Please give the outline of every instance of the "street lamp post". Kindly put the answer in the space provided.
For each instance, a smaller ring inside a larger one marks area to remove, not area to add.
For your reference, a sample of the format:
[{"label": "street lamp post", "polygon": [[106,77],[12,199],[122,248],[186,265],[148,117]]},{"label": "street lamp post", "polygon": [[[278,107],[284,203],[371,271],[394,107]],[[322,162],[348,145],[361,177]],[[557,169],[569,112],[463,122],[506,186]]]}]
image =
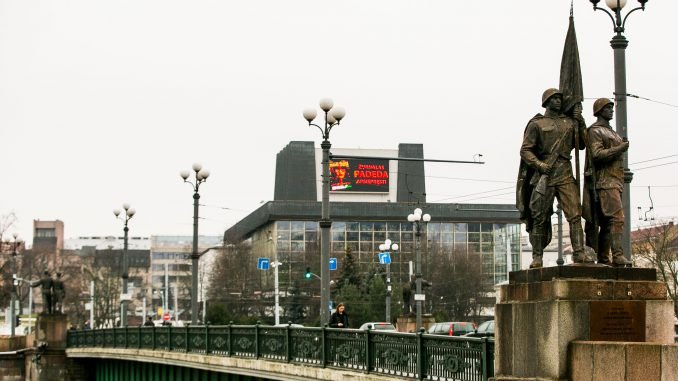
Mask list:
[{"label": "street lamp post", "polygon": [[[627,102],[625,49],[628,45],[628,41],[624,35],[626,21],[629,15],[635,11],[640,10],[645,10],[645,4],[649,0],[638,0],[640,6],[632,9],[624,16],[621,12],[628,0],[605,0],[606,5],[610,8],[611,12],[603,8],[598,7],[599,0],[590,0],[593,5],[594,10],[600,10],[606,13],[612,21],[615,34],[610,42],[614,55],[615,102],[616,108],[615,118],[616,126],[616,132],[626,141],[628,137],[627,128]],[[630,184],[634,174],[628,169],[628,150],[623,155],[624,177],[624,185],[622,197],[624,216],[623,251],[627,259],[631,259],[631,253],[630,234],[631,230],[630,209]]]},{"label": "street lamp post", "polygon": [[[122,273],[121,278],[122,282],[121,301],[121,327],[127,326],[127,309],[128,277],[128,260],[127,256],[128,244],[128,230],[129,232],[128,224],[129,220],[135,215],[135,209],[131,208],[129,204],[125,203],[123,207],[125,214],[122,218],[124,222],[124,242],[122,258]],[[116,218],[120,218],[121,211],[116,208],[113,212]]]},{"label": "street lamp post", "polygon": [[330,303],[329,299],[330,291],[329,257],[330,247],[330,233],[331,223],[329,209],[329,188],[330,184],[329,157],[331,145],[329,139],[332,128],[339,125],[345,114],[345,110],[341,107],[334,107],[334,102],[330,99],[326,98],[320,100],[319,105],[325,115],[323,127],[313,122],[317,115],[317,111],[311,108],[304,110],[303,115],[308,122],[309,126],[315,126],[320,130],[323,139],[321,146],[323,153],[322,164],[322,194],[321,217],[319,224],[321,231],[321,256],[320,260],[321,264],[321,287],[320,316],[321,326],[329,322]]},{"label": "street lamp post", "polygon": [[422,289],[421,255],[420,243],[421,239],[422,222],[426,225],[431,220],[431,216],[428,214],[422,214],[423,212],[421,208],[416,208],[412,214],[409,214],[407,218],[409,222],[413,223],[413,225],[415,236],[415,251],[416,255],[415,262],[415,268],[416,290],[415,294],[416,308],[416,329],[417,331],[422,328],[422,302],[423,298]]},{"label": "street lamp post", "polygon": [[192,169],[195,174],[194,181],[188,180],[190,176],[190,171],[185,170],[180,172],[180,175],[184,182],[191,184],[194,192],[193,198],[194,202],[193,229],[193,242],[191,258],[192,262],[192,278],[191,301],[191,324],[196,325],[197,321],[199,309],[199,305],[197,301],[198,285],[198,268],[200,255],[198,252],[198,227],[199,205],[199,198],[200,200],[199,189],[200,185],[206,181],[210,174],[209,170],[202,168],[202,165],[196,163],[192,165]]},{"label": "street lamp post", "polygon": [[[386,265],[386,289],[385,322],[391,322],[391,302],[392,290],[390,272],[390,261]],[[382,253],[390,251],[397,251],[399,248],[398,244],[394,243],[389,239],[386,239],[383,244],[379,245],[379,249]]]},{"label": "street lamp post", "polygon": [[[280,319],[279,296],[279,267],[283,263],[278,261],[278,257],[277,248],[274,243],[273,249],[274,253],[274,259],[271,265],[274,269],[274,293],[275,313],[274,311],[275,323],[276,325],[280,324]],[[269,232],[268,241],[273,243],[273,238],[270,231]]]}]

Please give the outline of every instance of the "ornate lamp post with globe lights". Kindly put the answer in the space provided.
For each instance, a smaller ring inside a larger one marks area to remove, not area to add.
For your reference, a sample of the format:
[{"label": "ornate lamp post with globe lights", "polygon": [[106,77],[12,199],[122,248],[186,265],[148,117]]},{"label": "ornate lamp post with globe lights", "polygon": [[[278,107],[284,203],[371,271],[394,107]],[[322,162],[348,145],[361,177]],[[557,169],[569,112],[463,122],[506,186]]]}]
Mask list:
[{"label": "ornate lamp post with globe lights", "polygon": [[[390,274],[390,261],[384,265],[386,265],[386,289],[385,322],[391,322],[391,302],[392,290]],[[398,244],[392,242],[390,239],[386,239],[383,244],[379,244],[379,249],[381,253],[390,252],[396,252],[399,248]]]},{"label": "ornate lamp post with globe lights", "polygon": [[192,262],[191,310],[191,324],[196,325],[199,311],[199,305],[197,301],[198,287],[198,268],[200,255],[198,252],[198,229],[199,207],[199,198],[200,200],[199,189],[200,185],[206,181],[210,174],[209,170],[203,168],[201,164],[193,163],[192,168],[195,175],[193,181],[189,180],[191,172],[187,170],[180,171],[180,175],[184,182],[188,183],[192,186],[194,193],[193,197],[194,201],[193,228],[193,237],[191,258]]},{"label": "ornate lamp post with globe lights", "polygon": [[415,251],[416,255],[415,262],[415,268],[416,290],[415,294],[416,308],[416,329],[417,331],[422,328],[422,300],[423,302],[422,285],[421,258],[421,252],[420,243],[421,239],[422,221],[425,229],[427,224],[431,219],[430,214],[422,214],[423,212],[421,208],[416,208],[411,215],[410,213],[407,218],[413,225],[415,236]]},{"label": "ornate lamp post with globe lights", "polygon": [[[628,137],[627,128],[627,106],[626,71],[625,52],[628,42],[624,34],[627,19],[630,14],[638,10],[645,10],[645,4],[649,0],[638,0],[640,6],[632,9],[623,16],[622,11],[628,0],[605,0],[606,5],[611,11],[598,7],[599,0],[590,0],[593,5],[594,10],[601,10],[609,16],[612,22],[615,34],[610,42],[612,48],[614,53],[614,69],[615,91],[614,89],[616,111],[615,115],[616,131],[625,141]],[[631,259],[631,250],[630,237],[631,227],[630,218],[631,214],[630,207],[630,184],[634,175],[628,168],[628,150],[623,155],[624,177],[624,186],[622,196],[622,200],[624,216],[623,249],[626,259]]]},{"label": "ornate lamp post with globe lights", "polygon": [[127,256],[128,244],[128,230],[129,232],[128,224],[129,220],[134,216],[136,212],[134,208],[131,208],[129,204],[126,203],[122,205],[125,212],[124,217],[120,217],[121,211],[117,208],[113,212],[116,218],[121,218],[124,222],[124,243],[122,257],[122,272],[121,279],[122,283],[121,300],[121,327],[127,326],[127,304],[128,280],[128,260]]},{"label": "ornate lamp post with globe lights", "polygon": [[321,256],[320,260],[321,266],[321,291],[320,312],[321,326],[329,322],[330,302],[329,298],[330,292],[329,256],[330,248],[330,233],[331,223],[329,209],[329,188],[330,184],[329,157],[331,145],[329,139],[332,128],[338,126],[345,115],[345,110],[341,107],[334,107],[333,101],[328,98],[320,99],[319,105],[321,109],[325,114],[324,118],[324,122],[320,125],[313,123],[317,115],[317,111],[312,108],[304,110],[303,115],[308,122],[309,126],[315,126],[320,130],[323,139],[321,146],[323,154],[322,163],[322,193],[321,216],[319,223],[321,231]]}]

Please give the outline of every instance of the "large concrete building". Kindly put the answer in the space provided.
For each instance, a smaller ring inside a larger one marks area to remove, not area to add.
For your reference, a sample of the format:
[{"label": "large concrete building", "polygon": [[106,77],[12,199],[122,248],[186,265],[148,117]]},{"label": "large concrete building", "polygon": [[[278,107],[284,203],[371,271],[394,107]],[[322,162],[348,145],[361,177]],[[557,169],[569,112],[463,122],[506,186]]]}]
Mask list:
[{"label": "large concrete building", "polygon": [[[192,249],[192,236],[152,236],[150,248],[150,268],[148,272],[148,287],[145,295],[151,303],[153,313],[160,307],[169,311],[173,320],[178,317],[179,320],[191,320],[190,313],[192,266],[190,256]],[[205,269],[210,267],[209,261],[213,258],[214,251],[222,247],[222,237],[214,236],[198,236],[198,251],[205,254],[201,257],[200,269],[198,275],[198,301],[204,301],[202,290],[209,281],[209,274]]]},{"label": "large concrete building", "polygon": [[[391,270],[395,281],[408,281],[410,262],[415,259],[413,224],[407,221],[407,216],[418,206],[433,217],[422,234],[423,270],[426,278],[426,267],[436,265],[427,261],[431,252],[480,256],[479,275],[489,284],[496,284],[507,280],[508,272],[520,269],[520,223],[518,213],[513,204],[479,204],[427,203],[424,165],[422,161],[398,160],[394,158],[424,158],[423,144],[400,144],[397,150],[332,148],[330,207],[330,214],[332,222],[330,256],[338,259],[340,269],[347,249],[351,250],[359,262],[365,266],[378,264],[377,255],[379,245],[387,238],[400,245],[399,252],[392,254]],[[266,203],[226,231],[224,241],[229,244],[249,243],[258,255],[272,258],[276,256],[282,263],[281,287],[291,284],[308,265],[315,271],[320,267],[320,231],[319,224],[322,196],[321,167],[322,151],[311,142],[292,141],[277,154],[274,200]],[[355,158],[341,158],[342,154]]]}]

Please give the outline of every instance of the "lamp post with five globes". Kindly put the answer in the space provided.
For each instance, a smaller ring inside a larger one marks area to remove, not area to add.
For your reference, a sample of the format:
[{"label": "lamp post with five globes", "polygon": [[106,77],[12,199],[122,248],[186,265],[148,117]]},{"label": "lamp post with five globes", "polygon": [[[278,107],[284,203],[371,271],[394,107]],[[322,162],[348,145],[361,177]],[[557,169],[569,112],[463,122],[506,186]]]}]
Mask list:
[{"label": "lamp post with five globes", "polygon": [[116,218],[121,218],[124,222],[124,243],[122,257],[122,272],[121,279],[122,283],[121,300],[121,327],[127,326],[127,304],[128,280],[128,260],[127,256],[128,244],[128,230],[129,232],[128,224],[129,220],[135,215],[135,209],[130,207],[129,203],[124,203],[123,207],[125,214],[122,218],[120,217],[121,211],[117,208],[113,212]]},{"label": "lamp post with five globes", "polygon": [[329,157],[331,145],[329,139],[332,128],[338,126],[345,115],[345,110],[341,107],[334,107],[334,102],[330,99],[326,98],[320,100],[319,105],[321,109],[325,114],[324,121],[320,125],[313,123],[317,115],[317,111],[311,108],[304,110],[303,115],[310,126],[315,126],[320,130],[323,139],[321,146],[323,154],[322,161],[322,193],[321,216],[319,223],[321,231],[321,256],[320,260],[321,264],[321,291],[320,312],[321,326],[329,322],[330,300],[329,301],[330,289],[329,258],[330,247],[330,232],[331,224],[329,209],[329,188],[330,184]]},{"label": "lamp post with five globes", "polygon": [[[198,268],[200,255],[198,252],[198,233],[199,199],[200,199],[199,190],[200,185],[206,181],[210,174],[209,170],[202,168],[201,164],[196,163],[191,166],[195,176],[193,181],[189,180],[191,173],[187,170],[181,171],[180,175],[184,182],[191,184],[194,192],[193,198],[194,202],[193,227],[193,237],[191,258],[192,262],[191,310],[191,324],[196,325],[199,311],[199,305],[197,301],[198,287]],[[179,310],[176,306],[175,309]]]},{"label": "lamp post with five globes", "polygon": [[415,264],[416,292],[415,291],[416,311],[416,329],[417,331],[422,328],[422,301],[423,297],[422,290],[421,254],[421,250],[420,246],[422,225],[421,222],[425,225],[431,220],[430,214],[422,214],[423,212],[421,208],[416,208],[412,214],[409,214],[407,218],[409,222],[413,223],[413,225],[415,236],[415,251],[416,255]]}]

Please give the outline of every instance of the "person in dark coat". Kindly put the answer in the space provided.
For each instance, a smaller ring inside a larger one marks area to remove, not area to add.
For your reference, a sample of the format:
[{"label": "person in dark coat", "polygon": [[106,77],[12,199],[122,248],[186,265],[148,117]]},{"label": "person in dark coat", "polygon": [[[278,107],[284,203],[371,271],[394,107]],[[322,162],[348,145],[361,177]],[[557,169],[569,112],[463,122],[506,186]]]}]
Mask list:
[{"label": "person in dark coat", "polygon": [[155,325],[152,316],[148,316],[146,322],[142,325],[147,326],[154,327]]},{"label": "person in dark coat", "polygon": [[332,328],[349,328],[349,322],[348,317],[345,311],[345,307],[344,303],[339,303],[335,312],[331,314],[329,325]]}]

